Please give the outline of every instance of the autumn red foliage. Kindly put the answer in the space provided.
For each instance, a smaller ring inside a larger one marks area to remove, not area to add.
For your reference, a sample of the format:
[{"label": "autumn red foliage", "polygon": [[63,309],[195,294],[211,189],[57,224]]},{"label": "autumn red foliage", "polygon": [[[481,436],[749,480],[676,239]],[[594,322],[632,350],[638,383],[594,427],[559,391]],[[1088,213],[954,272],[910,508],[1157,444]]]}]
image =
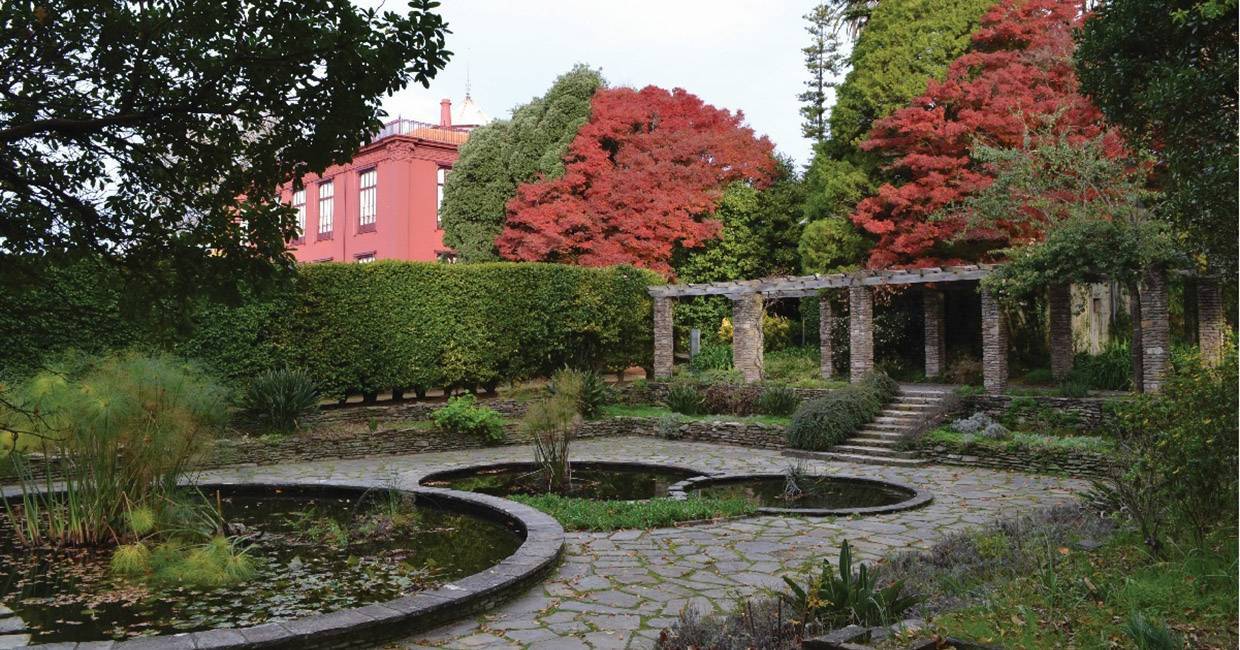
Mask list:
[{"label": "autumn red foliage", "polygon": [[628,263],[670,275],[672,254],[677,247],[694,248],[719,235],[721,225],[712,217],[726,184],[742,179],[764,186],[775,171],[772,143],[743,125],[743,114],[715,108],[683,89],[665,90],[651,85],[640,90],[621,88],[599,89],[592,98],[590,120],[578,131],[565,157],[565,172],[560,178],[522,184],[507,205],[505,227],[495,244],[506,259],[526,261],[550,261],[595,266]]},{"label": "autumn red foliage", "polygon": [[869,267],[920,266],[994,260],[998,250],[1015,242],[1039,239],[1041,228],[1037,220],[1019,219],[985,228],[969,227],[967,217],[952,209],[963,198],[991,184],[994,172],[969,157],[975,142],[997,147],[1019,147],[1039,138],[1066,138],[1069,142],[1103,136],[1106,156],[1124,156],[1123,142],[1079,88],[1071,59],[1074,47],[1072,32],[1081,22],[1080,0],[1002,0],[984,16],[968,51],[951,64],[943,81],[930,80],[926,92],[908,106],[877,122],[861,146],[890,160],[888,171],[899,181],[882,185],[876,194],[860,202],[852,217],[855,224],[878,238],[869,258]]}]

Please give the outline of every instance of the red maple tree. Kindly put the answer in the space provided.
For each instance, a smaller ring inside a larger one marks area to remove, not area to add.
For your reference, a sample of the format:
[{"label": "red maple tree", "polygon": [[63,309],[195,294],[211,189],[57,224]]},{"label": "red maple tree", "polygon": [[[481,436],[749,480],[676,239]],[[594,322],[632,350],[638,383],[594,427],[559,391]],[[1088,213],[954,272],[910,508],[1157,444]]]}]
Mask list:
[{"label": "red maple tree", "polygon": [[1120,157],[1125,152],[1119,135],[1105,124],[1101,113],[1080,91],[1071,59],[1074,47],[1072,32],[1083,20],[1079,0],[1003,0],[985,14],[967,52],[952,63],[943,81],[929,80],[927,91],[908,106],[877,122],[861,147],[891,160],[888,169],[899,181],[882,185],[876,195],[860,201],[852,217],[856,225],[879,238],[869,258],[870,267],[921,266],[992,260],[998,249],[1020,241],[1037,240],[1042,234],[1038,220],[1018,219],[984,228],[969,225],[966,216],[952,209],[959,201],[993,182],[993,171],[969,156],[974,144],[1002,147],[1030,146],[1040,138],[1063,138],[1073,142],[1103,136],[1106,156]]},{"label": "red maple tree", "polygon": [[676,247],[694,248],[719,235],[721,225],[711,217],[726,185],[740,179],[764,186],[776,169],[771,141],[743,125],[743,114],[712,107],[684,89],[667,90],[649,85],[641,90],[622,88],[599,89],[592,98],[590,120],[578,131],[565,156],[565,173],[559,178],[522,184],[506,206],[505,228],[495,243],[502,256],[511,260],[560,262],[594,266],[628,263],[671,275],[671,257]]}]

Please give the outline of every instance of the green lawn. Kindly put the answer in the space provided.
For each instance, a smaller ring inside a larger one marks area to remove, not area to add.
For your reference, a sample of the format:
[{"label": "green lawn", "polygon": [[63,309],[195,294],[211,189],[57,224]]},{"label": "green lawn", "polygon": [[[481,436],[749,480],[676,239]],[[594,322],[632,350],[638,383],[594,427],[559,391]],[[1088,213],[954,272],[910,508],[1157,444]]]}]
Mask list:
[{"label": "green lawn", "polygon": [[986,585],[981,603],[935,617],[931,623],[939,633],[1017,648],[1092,648],[1135,647],[1126,628],[1134,612],[1157,626],[1164,624],[1194,647],[1227,648],[1237,645],[1237,544],[1234,530],[1228,539],[1215,539],[1206,550],[1172,549],[1170,560],[1153,560],[1135,534],[1122,534],[1097,550],[1086,552],[1065,547],[1049,549],[1042,569]]},{"label": "green lawn", "polygon": [[1014,432],[1006,439],[990,439],[974,434],[964,434],[945,427],[928,432],[922,439],[925,443],[939,443],[951,446],[962,447],[971,445],[979,447],[1000,450],[1019,448],[1048,449],[1087,451],[1098,453],[1112,453],[1115,449],[1114,441],[1104,437],[1080,435],[1072,436],[1059,436]]},{"label": "green lawn", "polygon": [[740,416],[728,415],[686,415],[675,412],[663,406],[653,405],[627,405],[613,404],[604,406],[602,411],[603,415],[611,417],[637,417],[654,418],[673,417],[680,421],[748,422],[780,426],[787,426],[790,421],[790,417],[763,415]]},{"label": "green lawn", "polygon": [[519,495],[506,497],[540,510],[554,517],[567,530],[608,531],[622,529],[644,529],[670,526],[676,523],[734,517],[751,514],[756,510],[752,503],[739,499],[692,498],[683,501],[661,498],[639,501],[604,501],[548,494],[531,496]]}]

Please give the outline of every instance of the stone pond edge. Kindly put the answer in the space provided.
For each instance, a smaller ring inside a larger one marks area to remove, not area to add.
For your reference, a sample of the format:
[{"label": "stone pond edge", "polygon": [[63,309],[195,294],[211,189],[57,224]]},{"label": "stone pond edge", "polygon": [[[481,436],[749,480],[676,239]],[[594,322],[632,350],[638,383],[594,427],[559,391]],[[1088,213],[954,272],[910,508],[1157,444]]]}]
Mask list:
[{"label": "stone pond edge", "polygon": [[[514,553],[492,567],[432,590],[359,607],[243,628],[225,628],[125,640],[41,644],[27,647],[43,650],[165,650],[249,650],[276,648],[332,649],[370,647],[379,642],[422,631],[489,609],[540,582],[557,564],[564,549],[564,532],[558,521],[537,510],[499,497],[435,488],[395,488],[414,495],[447,502],[449,508],[517,525],[526,534],[523,542]],[[221,486],[234,487],[251,486],[272,489],[360,489],[387,487],[379,482],[353,481],[286,481],[238,480],[214,481],[201,487]]]},{"label": "stone pond edge", "polygon": [[[842,516],[887,514],[920,508],[927,505],[933,501],[933,496],[930,492],[899,482],[844,475],[831,474],[824,477],[854,482],[893,487],[910,492],[914,495],[901,502],[884,506],[848,508],[788,508],[758,507],[757,512],[761,514],[775,515],[828,516]],[[736,474],[720,474],[692,477],[672,485],[668,489],[669,495],[673,500],[687,500],[689,491],[703,483],[719,484],[749,480],[784,478],[785,474],[771,473],[740,473]]]}]

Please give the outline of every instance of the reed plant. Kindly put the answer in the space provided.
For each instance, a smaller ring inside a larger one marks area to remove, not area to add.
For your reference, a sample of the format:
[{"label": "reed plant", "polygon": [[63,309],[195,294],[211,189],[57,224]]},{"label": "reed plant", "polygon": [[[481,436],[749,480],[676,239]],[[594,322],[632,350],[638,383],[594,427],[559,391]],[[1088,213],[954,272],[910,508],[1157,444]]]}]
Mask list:
[{"label": "reed plant", "polygon": [[37,374],[0,404],[0,429],[37,441],[32,446],[52,461],[37,470],[24,453],[9,454],[22,492],[16,504],[4,501],[11,528],[19,540],[29,545],[94,545],[126,542],[142,536],[125,522],[134,512],[149,512],[152,522],[180,510],[173,505],[185,498],[177,486],[195,458],[205,451],[226,417],[224,390],[194,366],[169,356],[120,353],[96,359],[68,359],[59,366]]}]

